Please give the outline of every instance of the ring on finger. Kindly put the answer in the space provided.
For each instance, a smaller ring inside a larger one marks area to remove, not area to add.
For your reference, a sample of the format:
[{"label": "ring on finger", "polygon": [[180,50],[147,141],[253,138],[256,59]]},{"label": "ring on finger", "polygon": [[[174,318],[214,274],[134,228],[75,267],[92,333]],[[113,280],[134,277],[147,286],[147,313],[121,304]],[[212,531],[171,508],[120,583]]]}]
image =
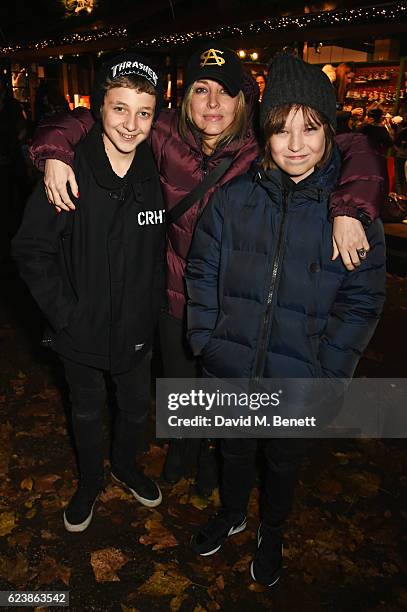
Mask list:
[{"label": "ring on finger", "polygon": [[367,253],[366,249],[362,247],[363,248],[356,249],[357,252],[360,259],[366,259],[367,255]]}]

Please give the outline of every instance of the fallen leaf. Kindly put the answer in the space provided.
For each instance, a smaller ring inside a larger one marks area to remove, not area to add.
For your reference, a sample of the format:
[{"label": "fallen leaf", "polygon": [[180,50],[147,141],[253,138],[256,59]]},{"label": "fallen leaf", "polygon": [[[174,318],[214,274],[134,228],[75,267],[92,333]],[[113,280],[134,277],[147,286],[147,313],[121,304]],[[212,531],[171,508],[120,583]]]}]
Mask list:
[{"label": "fallen leaf", "polygon": [[55,534],[48,530],[41,530],[41,538],[45,540],[50,541],[57,539],[57,537]]},{"label": "fallen leaf", "polygon": [[0,560],[0,576],[6,581],[10,583],[16,587],[21,587],[26,581],[26,577],[29,567],[28,561],[26,559],[23,555],[19,554],[16,558],[12,559],[7,558],[3,557]]},{"label": "fallen leaf", "polygon": [[186,577],[180,573],[176,563],[170,563],[166,565],[156,563],[154,573],[139,589],[139,593],[145,595],[149,595],[154,597],[161,596],[173,595],[177,596],[182,594],[190,585],[191,581]]},{"label": "fallen leaf", "polygon": [[183,603],[188,597],[189,596],[185,594],[181,594],[171,599],[170,604],[170,608],[171,612],[178,612],[180,609]]},{"label": "fallen leaf", "polygon": [[246,554],[246,555],[242,557],[233,565],[232,569],[233,571],[242,572],[246,572],[253,557],[253,555],[251,554]]},{"label": "fallen leaf", "polygon": [[145,475],[151,478],[157,478],[161,475],[166,455],[166,450],[160,446],[154,445],[150,445],[149,449],[140,459],[140,463],[145,467],[144,471]]},{"label": "fallen leaf", "polygon": [[47,515],[57,512],[61,510],[64,504],[63,500],[57,495],[49,495],[41,500],[41,505],[43,509],[44,514]]},{"label": "fallen leaf", "polygon": [[186,494],[189,490],[193,483],[193,480],[191,479],[182,478],[182,479],[178,481],[175,485],[172,485],[170,490],[169,493],[170,496],[174,496],[179,497]]},{"label": "fallen leaf", "polygon": [[377,495],[379,489],[380,481],[380,477],[376,474],[370,472],[362,471],[363,472],[354,473],[349,475],[346,482],[350,487],[353,492],[360,496],[365,498],[369,498]]},{"label": "fallen leaf", "polygon": [[252,582],[248,587],[250,591],[260,593],[265,591],[269,588],[266,586],[264,586],[256,582]]},{"label": "fallen leaf", "polygon": [[319,491],[321,492],[323,496],[335,499],[337,496],[343,492],[343,488],[340,482],[333,480],[324,480],[319,482],[317,486]]},{"label": "fallen leaf", "polygon": [[68,587],[72,570],[67,566],[56,561],[53,557],[45,556],[41,561],[37,571],[38,573],[38,580],[39,586],[49,585],[59,579],[61,581]]},{"label": "fallen leaf", "polygon": [[24,417],[31,417],[29,416],[38,417],[50,417],[52,414],[49,403],[45,403],[36,403],[29,405],[25,406],[19,413]]},{"label": "fallen leaf", "polygon": [[[216,584],[214,584],[208,588],[207,591],[208,596],[210,597],[212,601],[216,601],[218,599],[223,600],[222,596]],[[214,608],[210,608],[208,603],[208,609],[212,609]]]},{"label": "fallen leaf", "polygon": [[33,487],[34,482],[32,478],[30,477],[26,477],[28,478],[23,479],[20,484],[20,489],[28,491],[31,491]]},{"label": "fallen leaf", "polygon": [[129,501],[135,500],[134,499],[133,495],[124,489],[120,486],[116,485],[108,485],[99,497],[100,500],[104,503],[108,502],[115,499]]},{"label": "fallen leaf", "polygon": [[231,541],[232,541],[234,545],[238,546],[242,546],[249,542],[253,541],[253,534],[250,530],[246,530],[242,532],[235,535]]},{"label": "fallen leaf", "polygon": [[16,516],[14,512],[6,512],[8,511],[0,513],[0,536],[4,536],[10,533],[14,529],[16,528]]},{"label": "fallen leaf", "polygon": [[174,536],[161,522],[161,514],[159,518],[155,517],[147,520],[145,523],[145,527],[149,533],[141,536],[140,535],[139,542],[146,546],[153,544],[152,550],[161,550],[172,547],[178,546],[178,541]]},{"label": "fallen leaf", "polygon": [[20,533],[14,533],[13,535],[9,536],[8,540],[7,540],[10,546],[19,546],[22,548],[27,549],[32,539],[32,534],[29,532],[22,532]]},{"label": "fallen leaf", "polygon": [[196,494],[192,494],[194,495],[189,496],[187,501],[185,502],[192,505],[196,508],[200,510],[206,509],[210,503],[211,503],[209,499],[207,498],[202,497]]},{"label": "fallen leaf", "polygon": [[128,562],[128,558],[119,549],[112,547],[104,549],[91,552],[91,563],[94,573],[97,582],[106,582],[121,581],[115,571],[120,569]]},{"label": "fallen leaf", "polygon": [[384,562],[383,561],[382,566],[383,569],[386,573],[394,575],[399,573],[399,569],[394,563]]},{"label": "fallen leaf", "polygon": [[61,396],[60,391],[55,387],[46,387],[41,393],[34,397],[37,397],[46,400],[52,400],[50,399],[60,400]]},{"label": "fallen leaf", "polygon": [[219,590],[223,590],[225,586],[225,584],[224,579],[222,575],[219,575],[216,579],[216,585]]}]

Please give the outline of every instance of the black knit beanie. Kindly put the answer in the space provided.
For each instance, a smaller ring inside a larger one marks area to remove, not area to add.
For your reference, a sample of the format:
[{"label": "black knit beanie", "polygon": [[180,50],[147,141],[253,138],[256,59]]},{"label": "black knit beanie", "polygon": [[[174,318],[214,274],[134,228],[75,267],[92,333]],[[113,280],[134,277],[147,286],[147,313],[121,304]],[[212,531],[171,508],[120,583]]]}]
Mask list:
[{"label": "black knit beanie", "polygon": [[273,60],[266,83],[266,87],[261,104],[261,125],[263,125],[271,108],[282,106],[288,104],[302,104],[310,107],[322,113],[331,125],[336,129],[336,97],[334,88],[327,76],[319,67],[306,63],[292,54],[283,54],[278,56]]},{"label": "black knit beanie", "polygon": [[161,74],[154,68],[148,60],[132,52],[128,52],[114,57],[101,65],[96,74],[91,95],[91,111],[98,119],[100,115],[100,109],[106,92],[104,86],[108,77],[113,80],[118,77],[126,75],[132,75],[145,78],[154,88],[156,92],[156,96],[155,119],[161,110],[163,94]]}]

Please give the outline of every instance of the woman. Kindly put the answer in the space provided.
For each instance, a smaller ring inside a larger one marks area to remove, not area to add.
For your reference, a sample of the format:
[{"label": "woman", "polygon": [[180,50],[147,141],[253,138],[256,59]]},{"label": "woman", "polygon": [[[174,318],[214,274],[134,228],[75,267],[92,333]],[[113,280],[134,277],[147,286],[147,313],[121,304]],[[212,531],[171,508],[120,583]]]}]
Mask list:
[{"label": "woman", "polygon": [[[329,195],[335,187],[340,169],[340,157],[334,139],[336,116],[335,94],[328,77],[318,69],[292,56],[280,56],[272,64],[270,77],[273,96],[265,98],[264,121],[265,153],[261,164],[217,191],[197,226],[190,252],[186,275],[188,295],[188,335],[194,355],[201,358],[205,376],[209,377],[247,379],[350,379],[376,327],[384,302],[386,276],[384,231],[380,220],[373,221],[367,231],[372,250],[356,272],[348,272],[340,260],[330,261],[332,227],[327,217]],[[262,503],[262,520],[258,532],[258,549],[251,566],[252,579],[271,587],[280,577],[282,562],[282,534],[291,509],[298,471],[310,441],[303,438],[265,439],[266,478]],[[197,532],[192,546],[199,555],[207,556],[217,552],[228,537],[245,529],[248,499],[254,479],[257,439],[222,439],[223,468],[222,489],[222,510]],[[296,407],[299,412],[306,404],[298,391]]]},{"label": "woman", "polygon": [[[241,63],[235,52],[213,41],[192,55],[186,70],[185,81],[186,91],[179,114],[175,109],[162,111],[152,131],[151,143],[158,167],[167,211],[171,211],[221,163],[228,158],[231,163],[227,170],[191,207],[168,226],[167,239],[167,304],[160,321],[160,335],[165,377],[187,378],[196,376],[197,366],[185,339],[186,322],[184,270],[196,222],[212,194],[227,181],[246,172],[258,154],[258,147],[251,126],[251,111],[258,95],[257,86],[251,78],[244,75]],[[344,156],[341,179],[331,198],[331,215],[334,225],[333,258],[341,256],[347,269],[352,270],[361,264],[357,250],[367,254],[369,247],[361,221],[368,223],[377,216],[383,192],[383,180],[380,160],[363,136],[344,136],[339,144]],[[86,133],[94,121],[88,111],[80,109],[76,120],[69,116],[43,123],[37,132],[31,150],[33,161],[41,169],[45,168],[45,183],[49,199],[58,209],[73,210],[74,206],[67,190],[68,183],[74,195],[78,190],[74,174],[68,164],[72,164],[73,148]],[[170,445],[163,474],[169,482],[175,482],[185,474],[185,467],[193,464],[197,442],[174,440]],[[197,483],[201,493],[210,493],[216,481],[216,466],[213,448],[203,443]]]}]

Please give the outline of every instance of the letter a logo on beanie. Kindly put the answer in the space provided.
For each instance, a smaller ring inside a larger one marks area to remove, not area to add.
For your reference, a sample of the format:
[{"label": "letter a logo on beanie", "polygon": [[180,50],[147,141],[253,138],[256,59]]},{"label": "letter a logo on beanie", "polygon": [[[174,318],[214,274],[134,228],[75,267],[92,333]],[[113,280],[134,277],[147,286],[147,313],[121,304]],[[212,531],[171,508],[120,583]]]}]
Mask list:
[{"label": "letter a logo on beanie", "polygon": [[225,59],[220,56],[219,54],[223,55],[224,52],[222,51],[211,48],[201,54],[200,58],[202,61],[200,64],[201,68],[207,65],[216,65],[220,66],[225,64]]}]

